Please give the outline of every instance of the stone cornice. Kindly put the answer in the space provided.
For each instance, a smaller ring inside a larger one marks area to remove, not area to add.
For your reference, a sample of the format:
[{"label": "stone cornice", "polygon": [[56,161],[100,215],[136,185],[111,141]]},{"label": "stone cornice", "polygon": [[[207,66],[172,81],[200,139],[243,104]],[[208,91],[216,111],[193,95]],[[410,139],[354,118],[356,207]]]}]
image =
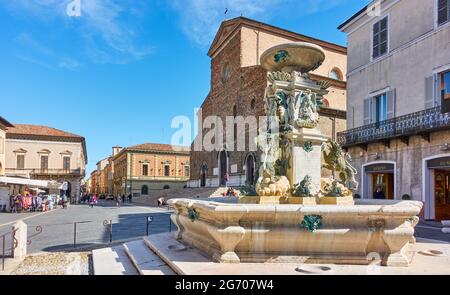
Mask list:
[{"label": "stone cornice", "polygon": [[117,159],[121,156],[126,153],[137,153],[152,154],[165,155],[163,154],[170,155],[190,156],[190,151],[166,151],[152,150],[136,149],[128,148],[124,148],[123,150],[113,157],[112,161],[116,160]]},{"label": "stone cornice", "polygon": [[340,89],[346,90],[347,85],[347,81],[337,80],[331,78],[315,74],[309,73],[308,75],[310,76],[311,80],[316,81],[325,81],[330,82],[331,86],[333,86]]},{"label": "stone cornice", "polygon": [[[222,23],[208,52],[208,56],[212,57],[221,46],[225,42],[227,41],[229,37],[233,35],[235,31],[244,26],[251,28],[256,29],[263,31],[295,41],[310,42],[321,46],[325,49],[341,53],[347,55],[347,48],[343,46],[322,40],[315,38],[303,35],[290,31],[254,20],[248,18],[242,17],[237,17],[237,18],[226,21]],[[225,27],[231,27],[231,29],[222,38],[222,33]]]}]

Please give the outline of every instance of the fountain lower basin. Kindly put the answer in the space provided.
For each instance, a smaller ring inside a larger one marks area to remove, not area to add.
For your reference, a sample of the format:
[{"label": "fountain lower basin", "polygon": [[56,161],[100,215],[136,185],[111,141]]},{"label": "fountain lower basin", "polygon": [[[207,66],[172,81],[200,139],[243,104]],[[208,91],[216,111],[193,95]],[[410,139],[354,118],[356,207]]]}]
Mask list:
[{"label": "fountain lower basin", "polygon": [[[176,235],[177,240],[200,250],[217,262],[223,263],[268,262],[282,259],[294,262],[301,260],[308,263],[324,263],[366,265],[374,258],[380,258],[383,266],[409,266],[411,259],[408,255],[408,246],[414,240],[414,228],[417,224],[423,204],[417,201],[392,201],[358,200],[354,206],[325,205],[274,205],[232,204],[184,199],[175,199],[169,201],[176,211],[171,217],[179,229]],[[312,232],[302,227],[301,223],[306,216],[321,216],[322,226]]]}]

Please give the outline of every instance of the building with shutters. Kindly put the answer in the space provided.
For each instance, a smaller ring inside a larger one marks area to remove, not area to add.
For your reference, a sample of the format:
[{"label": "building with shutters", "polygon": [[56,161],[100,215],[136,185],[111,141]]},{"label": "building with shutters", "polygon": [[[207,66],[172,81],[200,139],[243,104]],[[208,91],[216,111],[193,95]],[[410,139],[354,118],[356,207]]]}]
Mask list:
[{"label": "building with shutters", "polygon": [[376,187],[382,187],[387,198],[400,200],[407,197],[424,202],[424,218],[437,220],[450,219],[450,112],[450,39],[450,0],[384,0],[371,3],[338,27],[348,35],[347,98],[347,124],[348,130],[339,134],[338,139],[350,153],[353,159],[353,165],[358,169],[359,193],[363,198],[372,198]]},{"label": "building with shutters", "polygon": [[175,146],[164,144],[145,143],[121,149],[112,155],[113,173],[114,195],[118,194],[128,196],[131,192],[134,197],[144,197],[149,196],[151,190],[173,189],[184,188],[189,179],[190,167],[190,151],[189,147]]},{"label": "building with shutters", "polygon": [[71,197],[79,198],[81,190],[81,181],[85,175],[85,169],[87,162],[87,154],[85,138],[78,135],[46,126],[22,124],[14,124],[14,126],[7,128],[6,133],[5,156],[5,176],[33,179],[38,180],[53,180],[61,183],[68,182],[68,187],[67,194]]},{"label": "building with shutters", "polygon": [[2,117],[0,115],[0,176],[3,176],[5,173],[5,163],[6,159],[5,155],[6,147],[5,149],[6,141],[6,131],[8,127],[14,127],[12,124]]}]

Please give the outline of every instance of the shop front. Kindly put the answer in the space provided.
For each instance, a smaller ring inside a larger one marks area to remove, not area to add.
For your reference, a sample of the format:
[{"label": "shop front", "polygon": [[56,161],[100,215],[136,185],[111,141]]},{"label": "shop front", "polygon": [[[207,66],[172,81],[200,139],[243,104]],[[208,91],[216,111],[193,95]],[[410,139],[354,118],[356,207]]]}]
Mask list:
[{"label": "shop front", "polygon": [[426,212],[425,219],[433,219],[437,221],[446,220],[450,220],[450,155],[443,155],[430,158],[424,160],[424,201],[426,204]]},{"label": "shop front", "polygon": [[396,180],[395,173],[395,163],[391,162],[378,162],[374,163],[370,163],[363,166],[363,174],[362,188],[363,198],[370,199],[388,199],[392,200],[396,199],[395,194],[395,184]]}]

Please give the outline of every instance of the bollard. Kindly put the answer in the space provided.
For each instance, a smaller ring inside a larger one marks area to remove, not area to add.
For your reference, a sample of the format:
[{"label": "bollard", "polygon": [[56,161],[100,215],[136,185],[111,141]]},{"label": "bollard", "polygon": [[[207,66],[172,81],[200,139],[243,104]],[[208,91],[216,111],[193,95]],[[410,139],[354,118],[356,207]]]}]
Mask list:
[{"label": "bollard", "polygon": [[75,249],[76,247],[76,238],[77,228],[77,224],[78,223],[74,222],[74,241],[73,243]]},{"label": "bollard", "polygon": [[148,216],[147,219],[146,234],[146,236],[149,236],[149,224],[153,222],[153,216]]},{"label": "bollard", "polygon": [[5,262],[5,235],[3,235],[2,240],[3,240],[2,243],[2,270],[4,270],[5,266],[4,268]]},{"label": "bollard", "polygon": [[113,232],[113,227],[112,220],[110,220],[110,242],[111,244],[113,240],[112,236]]},{"label": "bollard", "polygon": [[112,234],[113,236],[113,227],[112,220],[109,220],[109,223],[108,220],[104,220],[103,224],[104,226],[108,226],[109,224],[109,231],[110,239],[110,243],[112,243],[113,239]]}]

